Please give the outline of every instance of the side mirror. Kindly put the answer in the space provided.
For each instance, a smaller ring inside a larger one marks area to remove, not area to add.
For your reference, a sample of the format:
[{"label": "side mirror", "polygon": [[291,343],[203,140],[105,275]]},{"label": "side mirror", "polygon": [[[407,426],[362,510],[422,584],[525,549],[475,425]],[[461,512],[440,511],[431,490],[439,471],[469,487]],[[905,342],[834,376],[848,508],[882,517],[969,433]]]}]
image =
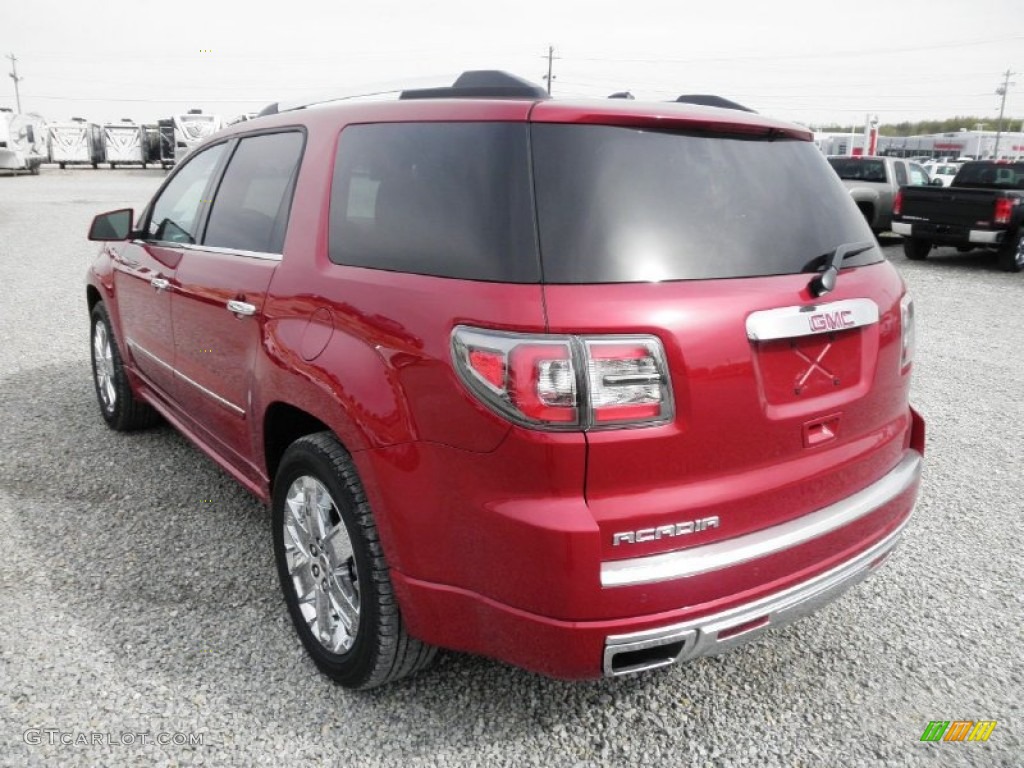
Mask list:
[{"label": "side mirror", "polygon": [[116,241],[128,239],[133,233],[134,214],[133,209],[120,209],[95,216],[89,229],[88,239],[92,241]]},{"label": "side mirror", "polygon": [[930,181],[930,185],[933,186],[940,186],[938,187],[944,186],[942,180],[939,178],[935,178]]}]

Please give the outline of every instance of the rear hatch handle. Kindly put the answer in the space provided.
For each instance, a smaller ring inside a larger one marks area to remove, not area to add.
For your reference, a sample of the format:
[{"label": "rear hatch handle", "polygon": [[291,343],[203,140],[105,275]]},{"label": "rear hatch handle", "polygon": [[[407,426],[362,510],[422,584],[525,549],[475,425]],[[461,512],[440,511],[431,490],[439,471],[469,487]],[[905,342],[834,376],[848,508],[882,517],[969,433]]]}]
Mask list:
[{"label": "rear hatch handle", "polygon": [[841,264],[844,259],[864,252],[876,246],[876,242],[862,241],[842,244],[829,253],[812,261],[811,265],[823,259],[827,262],[825,269],[814,277],[807,286],[813,297],[819,297],[833,290],[836,284]]}]

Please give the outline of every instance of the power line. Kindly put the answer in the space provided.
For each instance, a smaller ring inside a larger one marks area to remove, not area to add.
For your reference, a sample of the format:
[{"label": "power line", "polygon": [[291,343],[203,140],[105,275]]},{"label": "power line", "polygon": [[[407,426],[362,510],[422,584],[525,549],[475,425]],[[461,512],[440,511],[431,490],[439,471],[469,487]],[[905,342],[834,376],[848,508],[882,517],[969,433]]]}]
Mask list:
[{"label": "power line", "polygon": [[954,47],[970,47],[1024,39],[1024,34],[970,41],[948,42],[925,45],[894,48],[890,47],[882,48],[838,51],[834,50],[818,53],[780,54],[772,54],[745,56],[731,56],[707,58],[703,57],[679,59],[669,58],[625,58],[603,57],[563,57],[567,61],[607,62],[611,63],[680,64],[711,63],[749,61],[795,60],[873,55],[891,55],[930,50],[944,50]]}]

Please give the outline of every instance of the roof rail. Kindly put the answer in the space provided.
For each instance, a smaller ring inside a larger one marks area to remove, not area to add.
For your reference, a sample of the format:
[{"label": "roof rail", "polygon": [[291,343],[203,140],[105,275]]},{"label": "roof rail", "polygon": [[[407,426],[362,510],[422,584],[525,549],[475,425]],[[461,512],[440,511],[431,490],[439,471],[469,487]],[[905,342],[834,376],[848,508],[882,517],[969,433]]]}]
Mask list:
[{"label": "roof rail", "polygon": [[688,103],[730,109],[746,111],[756,114],[756,111],[735,102],[716,95],[708,94],[689,94],[680,96],[674,101],[682,103]]},{"label": "roof rail", "polygon": [[407,90],[402,91],[399,96],[400,100],[442,98],[494,98],[545,99],[551,98],[544,88],[528,81],[500,70],[476,70],[463,72],[450,87],[431,88]]},{"label": "roof rail", "polygon": [[499,70],[476,70],[463,72],[451,86],[403,90],[399,89],[381,90],[365,93],[352,93],[340,96],[321,98],[303,103],[287,103],[275,102],[267,105],[257,113],[257,117],[272,115],[336,101],[364,98],[397,95],[401,100],[440,98],[497,98],[546,99],[550,98],[545,89],[528,81]]}]

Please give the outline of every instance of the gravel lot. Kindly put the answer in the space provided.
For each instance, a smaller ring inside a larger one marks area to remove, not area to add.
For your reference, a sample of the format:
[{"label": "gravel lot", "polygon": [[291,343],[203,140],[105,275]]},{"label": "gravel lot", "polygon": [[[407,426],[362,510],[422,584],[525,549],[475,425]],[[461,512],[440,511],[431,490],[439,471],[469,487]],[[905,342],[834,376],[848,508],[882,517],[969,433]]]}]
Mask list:
[{"label": "gravel lot", "polygon": [[[884,244],[916,296],[919,330],[913,400],[929,421],[928,460],[922,498],[902,544],[887,566],[836,604],[735,653],[644,676],[576,685],[551,681],[483,659],[446,653],[421,676],[365,695],[347,692],[316,673],[289,624],[274,572],[268,512],[168,427],[126,436],[110,432],[100,419],[90,378],[83,276],[95,249],[84,237],[91,215],[128,204],[140,208],[164,176],[160,171],[44,170],[40,176],[0,177],[0,631],[0,764],[11,765],[153,764],[275,766],[307,761],[340,765],[732,766],[949,765],[1010,766],[1024,765],[1024,639],[1022,635],[1024,478],[1024,276],[1000,273],[992,258],[946,251],[922,264],[905,261],[895,239]],[[917,739],[931,719],[998,720],[989,743],[922,744]],[[161,745],[156,739],[175,733],[201,733],[202,745]],[[101,745],[60,744],[93,733],[103,734]]]}]

